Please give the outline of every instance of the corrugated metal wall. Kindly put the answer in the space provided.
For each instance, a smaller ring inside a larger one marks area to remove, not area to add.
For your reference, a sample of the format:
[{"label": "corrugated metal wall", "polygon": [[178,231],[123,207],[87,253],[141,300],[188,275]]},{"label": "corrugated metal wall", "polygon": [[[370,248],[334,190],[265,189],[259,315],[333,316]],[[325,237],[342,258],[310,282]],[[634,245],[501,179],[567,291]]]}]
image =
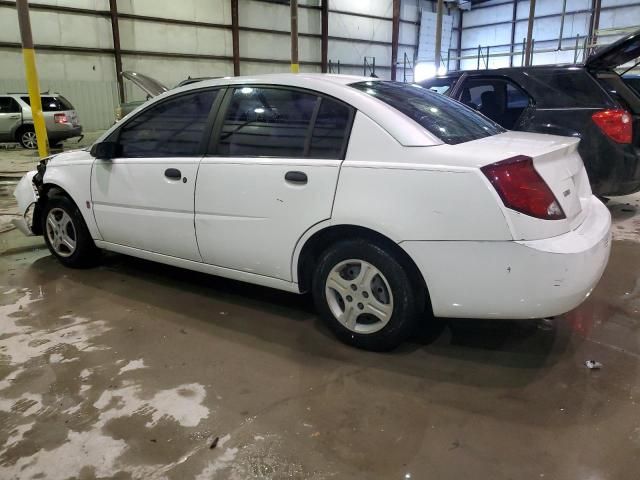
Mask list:
[{"label": "corrugated metal wall", "polygon": [[[57,92],[67,98],[74,106],[78,112],[81,123],[85,131],[92,131],[105,129],[113,125],[115,108],[118,104],[117,87],[116,82],[100,81],[49,80],[41,80],[41,91]],[[23,80],[0,79],[0,92],[26,92],[26,86]]]}]

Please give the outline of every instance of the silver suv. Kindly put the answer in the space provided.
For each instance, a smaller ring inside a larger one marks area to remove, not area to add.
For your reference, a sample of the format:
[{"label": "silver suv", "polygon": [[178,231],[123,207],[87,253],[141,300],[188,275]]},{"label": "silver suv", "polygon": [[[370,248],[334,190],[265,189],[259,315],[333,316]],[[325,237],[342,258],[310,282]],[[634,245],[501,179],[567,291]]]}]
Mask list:
[{"label": "silver suv", "polygon": [[[0,94],[0,142],[19,142],[24,148],[33,149],[37,148],[37,144],[28,94],[22,93],[12,93],[8,94]],[[78,137],[82,135],[82,128],[79,123],[78,114],[70,102],[61,95],[45,93],[41,95],[42,106],[50,146],[54,146],[67,138]]]}]

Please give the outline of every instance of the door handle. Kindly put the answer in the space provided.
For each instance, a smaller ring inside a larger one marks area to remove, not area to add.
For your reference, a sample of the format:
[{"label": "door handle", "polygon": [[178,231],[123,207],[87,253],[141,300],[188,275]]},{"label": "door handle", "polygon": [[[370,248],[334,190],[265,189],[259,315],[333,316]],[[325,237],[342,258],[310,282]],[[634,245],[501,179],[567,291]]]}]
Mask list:
[{"label": "door handle", "polygon": [[20,117],[20,115],[12,115],[8,118],[15,119],[19,119]]},{"label": "door handle", "polygon": [[180,170],[179,170],[175,168],[167,168],[164,173],[165,177],[166,177],[173,180],[180,180],[182,176]]},{"label": "door handle", "polygon": [[304,172],[296,171],[290,171],[285,174],[285,180],[292,183],[301,184],[305,184],[308,182],[308,178],[306,174]]}]

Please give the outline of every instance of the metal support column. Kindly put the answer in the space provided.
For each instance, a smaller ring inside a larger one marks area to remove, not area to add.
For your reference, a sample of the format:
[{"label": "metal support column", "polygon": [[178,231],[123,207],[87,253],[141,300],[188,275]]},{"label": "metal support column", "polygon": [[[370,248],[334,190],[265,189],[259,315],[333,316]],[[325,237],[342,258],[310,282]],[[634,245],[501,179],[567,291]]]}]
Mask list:
[{"label": "metal support column", "polygon": [[328,67],[328,24],[329,6],[328,4],[329,0],[322,0],[321,5],[321,70],[323,73],[327,73]]},{"label": "metal support column", "polygon": [[509,58],[509,66],[512,67],[513,63],[515,43],[516,24],[517,18],[517,14],[518,4],[517,0],[513,0],[512,20],[511,27],[511,39],[510,52],[511,54]]},{"label": "metal support column", "polygon": [[463,21],[463,13],[464,11],[460,9],[459,11],[457,37],[457,55],[458,59],[456,61],[456,70],[461,70],[461,62],[460,58],[462,55],[462,43]]},{"label": "metal support column", "polygon": [[125,103],[125,95],[122,74],[122,64],[120,40],[117,4],[117,0],[109,0],[111,26],[114,51],[114,56],[117,80],[120,102]]},{"label": "metal support column", "polygon": [[396,82],[397,74],[398,54],[399,38],[400,16],[400,0],[393,0],[392,32],[391,67],[391,80]]},{"label": "metal support column", "polygon": [[298,46],[298,0],[290,0],[291,24],[291,73],[299,73]]},{"label": "metal support column", "polygon": [[39,156],[42,158],[49,156],[49,148],[47,134],[44,117],[42,111],[40,91],[35,59],[35,55],[30,22],[28,0],[16,0],[16,5],[18,16],[18,20],[21,38],[26,77],[32,115],[35,128],[36,138]]},{"label": "metal support column", "polygon": [[438,0],[437,7],[436,29],[435,48],[435,65],[436,73],[437,75],[440,68],[441,58],[442,32],[443,15],[444,5],[444,0]]},{"label": "metal support column", "polygon": [[239,43],[239,22],[238,18],[239,14],[238,9],[238,0],[231,0],[231,12],[232,34],[232,48],[233,62],[234,76],[240,76],[240,66]]},{"label": "metal support column", "polygon": [[[601,0],[592,0],[592,14],[589,31],[589,41],[592,46],[597,44],[597,32],[599,28],[599,24],[601,8]],[[593,51],[594,47],[590,50]]]},{"label": "metal support column", "polygon": [[530,66],[532,62],[533,51],[532,50],[532,44],[533,26],[535,15],[536,0],[530,0],[530,8],[528,20],[528,25],[526,41],[525,62],[525,66]]}]

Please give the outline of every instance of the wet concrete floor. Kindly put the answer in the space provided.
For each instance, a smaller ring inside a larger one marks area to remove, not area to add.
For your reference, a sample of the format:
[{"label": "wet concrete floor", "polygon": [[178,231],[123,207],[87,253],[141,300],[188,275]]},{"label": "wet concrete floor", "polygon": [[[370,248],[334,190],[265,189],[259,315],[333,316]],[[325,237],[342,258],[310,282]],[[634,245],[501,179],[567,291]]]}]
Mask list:
[{"label": "wet concrete floor", "polygon": [[[627,240],[614,241],[611,261],[599,286],[584,305],[555,321],[507,322],[454,320],[424,330],[414,341],[387,355],[362,352],[338,343],[316,317],[310,299],[116,255],[105,255],[99,267],[87,270],[68,270],[55,261],[37,240],[26,245],[15,231],[1,235],[8,247],[0,258],[0,479],[134,478],[149,479],[495,479],[640,479],[640,244]],[[585,368],[586,359],[603,363],[601,370]]]}]

